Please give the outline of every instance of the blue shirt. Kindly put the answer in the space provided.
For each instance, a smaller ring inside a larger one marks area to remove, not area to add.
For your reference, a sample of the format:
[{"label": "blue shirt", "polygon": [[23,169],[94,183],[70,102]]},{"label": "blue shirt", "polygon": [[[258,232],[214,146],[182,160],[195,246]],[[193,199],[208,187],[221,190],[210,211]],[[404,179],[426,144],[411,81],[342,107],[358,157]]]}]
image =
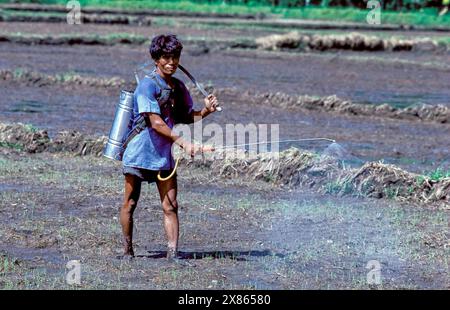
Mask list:
[{"label": "blue shirt", "polygon": [[[153,71],[152,75],[157,79],[158,84],[149,76],[145,76],[139,83],[134,93],[132,118],[134,127],[134,123],[141,113],[158,113],[171,130],[176,123],[188,123],[192,122],[190,117],[193,107],[193,101],[184,83],[173,77],[174,89],[170,88],[166,82],[160,75]],[[161,135],[149,126],[132,139],[128,144],[123,155],[123,165],[126,166],[158,171],[161,170],[169,170],[174,168],[174,160],[171,153],[172,140]],[[171,91],[169,99],[165,102],[161,99],[159,104],[157,99],[162,93],[164,88],[166,92]]]}]

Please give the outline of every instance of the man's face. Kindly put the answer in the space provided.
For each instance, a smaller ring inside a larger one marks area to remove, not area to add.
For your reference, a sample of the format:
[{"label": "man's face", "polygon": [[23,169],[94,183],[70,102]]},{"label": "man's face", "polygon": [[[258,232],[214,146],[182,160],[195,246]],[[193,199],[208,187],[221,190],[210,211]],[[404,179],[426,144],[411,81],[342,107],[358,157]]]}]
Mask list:
[{"label": "man's face", "polygon": [[180,58],[179,56],[171,54],[167,54],[167,55],[160,56],[162,57],[156,61],[156,64],[160,71],[167,75],[171,75],[174,74],[178,66]]}]

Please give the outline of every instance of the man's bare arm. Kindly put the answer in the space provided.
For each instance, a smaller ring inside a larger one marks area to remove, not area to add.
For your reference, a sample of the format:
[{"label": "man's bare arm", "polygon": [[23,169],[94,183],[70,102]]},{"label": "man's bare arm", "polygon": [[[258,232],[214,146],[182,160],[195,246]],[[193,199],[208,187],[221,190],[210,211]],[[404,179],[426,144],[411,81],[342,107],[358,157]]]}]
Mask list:
[{"label": "man's bare arm", "polygon": [[191,122],[195,122],[200,120],[204,118],[210,114],[212,113],[205,107],[201,109],[203,110],[196,111],[194,110],[192,111],[190,116]]},{"label": "man's bare arm", "polygon": [[159,114],[151,113],[146,113],[146,118],[147,116],[150,122],[149,126],[159,134],[169,139],[174,143],[180,146],[187,153],[193,156],[198,152],[204,152],[213,151],[215,147],[207,146],[201,146],[190,143],[184,140],[179,136],[174,134],[171,128],[167,126],[167,125],[162,119]]},{"label": "man's bare arm", "polygon": [[162,119],[159,114],[153,113],[146,113],[145,116],[150,120],[150,124],[151,128],[155,130],[157,133],[166,138],[170,140],[178,145],[183,148],[185,143],[185,141],[183,140],[178,136],[174,134],[173,133],[171,128],[167,126],[167,125]]},{"label": "man's bare arm", "polygon": [[209,96],[204,99],[205,107],[198,111],[192,111],[190,115],[190,119],[191,123],[194,122],[198,121],[204,118],[217,110],[218,103],[217,99],[214,95],[210,94]]}]

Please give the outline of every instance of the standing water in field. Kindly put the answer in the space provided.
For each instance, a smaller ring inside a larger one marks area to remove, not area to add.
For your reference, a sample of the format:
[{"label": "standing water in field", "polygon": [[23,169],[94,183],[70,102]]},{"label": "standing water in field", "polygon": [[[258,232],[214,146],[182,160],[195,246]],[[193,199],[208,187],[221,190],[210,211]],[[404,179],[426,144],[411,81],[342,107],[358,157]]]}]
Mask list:
[{"label": "standing water in field", "polygon": [[360,165],[364,163],[364,161],[359,158],[355,156],[347,149],[340,144],[336,142],[333,142],[324,149],[320,156],[323,160],[323,158],[328,157],[334,158],[338,160],[343,164],[350,165]]}]

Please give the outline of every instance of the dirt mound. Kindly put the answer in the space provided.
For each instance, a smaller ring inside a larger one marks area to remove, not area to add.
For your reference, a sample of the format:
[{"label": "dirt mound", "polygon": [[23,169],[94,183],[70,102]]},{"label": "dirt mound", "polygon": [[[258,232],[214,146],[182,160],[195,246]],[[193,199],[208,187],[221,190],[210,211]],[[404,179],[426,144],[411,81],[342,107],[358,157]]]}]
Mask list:
[{"label": "dirt mound", "polygon": [[420,39],[406,40],[394,38],[388,39],[384,39],[374,36],[370,36],[358,33],[352,33],[345,35],[319,35],[301,34],[295,31],[286,34],[278,35],[271,35],[255,39],[258,48],[268,50],[297,49],[302,51],[307,50],[314,50],[323,51],[333,49],[339,49],[359,51],[411,51],[415,50],[426,51],[439,50],[446,49],[446,46],[430,39]]},{"label": "dirt mound", "polygon": [[86,155],[91,154],[97,156],[101,156],[103,151],[104,146],[107,140],[107,137],[98,137],[88,136],[80,133],[76,131],[64,131],[58,133],[51,142],[49,146],[49,152],[68,152],[72,153],[76,155]]},{"label": "dirt mound", "polygon": [[358,192],[370,197],[380,198],[385,197],[408,201],[421,201],[425,202],[442,200],[450,202],[450,178],[443,179],[438,181],[416,174],[405,171],[395,166],[379,163],[371,162],[365,164],[355,173],[351,177],[347,179]]},{"label": "dirt mound", "polygon": [[[398,108],[386,103],[379,105],[356,103],[348,100],[344,100],[334,95],[324,97],[306,96],[308,95],[297,96],[279,92],[258,93],[251,91],[240,91],[233,88],[219,88],[215,89],[212,85],[206,85],[207,92],[211,92],[220,97],[226,96],[236,98],[236,100],[247,102],[260,105],[268,105],[285,109],[296,108],[325,111],[333,113],[397,119],[402,119],[435,122],[445,124],[450,124],[450,110],[447,106],[441,105],[420,104],[404,108]],[[195,96],[201,96],[200,92],[193,86],[188,85],[189,91]]]},{"label": "dirt mound", "polygon": [[265,153],[249,156],[242,151],[228,151],[228,155],[210,158],[204,158],[203,165],[209,167],[216,173],[223,176],[232,177],[245,176],[250,179],[267,181],[272,183],[293,186],[299,185],[313,187],[323,192],[344,195],[360,195],[369,197],[394,199],[399,201],[427,203],[432,202],[450,203],[450,178],[445,178],[438,181],[433,180],[428,177],[408,172],[395,166],[376,162],[368,162],[358,169],[344,169],[338,159],[328,156],[321,156],[295,148],[292,148],[279,153],[279,157],[273,157],[273,154]]},{"label": "dirt mound", "polygon": [[[79,34],[49,35],[44,36],[42,35],[13,33],[0,34],[0,42],[5,42],[28,45],[95,45],[108,46],[120,44],[133,45],[139,45],[148,44],[150,39],[144,36],[124,33],[115,33],[107,35]],[[183,38],[183,42],[192,52],[192,49],[199,51],[204,50],[200,54],[214,50],[224,50],[236,48],[257,49],[254,40],[245,38],[229,39],[210,39],[206,41],[203,37],[187,37]]]},{"label": "dirt mound", "polygon": [[309,41],[309,36],[301,35],[295,31],[285,34],[276,34],[263,37],[255,39],[256,45],[257,43],[258,48],[269,50],[277,50],[285,48],[299,48],[302,44],[307,44]]},{"label": "dirt mound", "polygon": [[9,42],[18,44],[33,45],[103,45],[107,46],[121,44],[141,45],[147,42],[148,38],[136,35],[122,34],[115,34],[106,36],[94,35],[73,34],[50,36],[16,34],[0,34],[0,42]]},{"label": "dirt mound", "polygon": [[[373,36],[369,36],[357,33],[353,33],[346,35],[321,35],[299,34],[297,31],[280,35],[272,35],[255,39],[244,38],[222,39],[209,39],[206,41],[201,37],[188,37],[183,39],[184,44],[200,48],[211,50],[246,49],[289,50],[304,52],[305,51],[324,51],[334,49],[361,51],[411,51],[434,52],[444,52],[449,49],[446,44],[425,38],[409,40],[397,39],[398,38],[384,39]],[[85,35],[81,34],[47,35],[47,36],[16,33],[4,33],[0,35],[0,42],[6,42],[29,45],[103,45],[108,46],[120,44],[133,45],[142,45],[149,42],[149,38],[143,36],[130,34],[118,33],[107,35]]]},{"label": "dirt mound", "polygon": [[403,108],[397,108],[388,104],[376,105],[354,103],[350,101],[343,100],[334,95],[325,97],[297,96],[292,96],[281,92],[271,93],[265,93],[259,94],[246,91],[243,95],[244,99],[254,103],[265,104],[285,108],[299,107],[311,110],[320,110],[344,114],[381,117],[396,119],[403,119],[427,121],[431,121],[441,123],[450,123],[450,109],[442,105],[436,105],[436,106],[425,104]]},{"label": "dirt mound", "polygon": [[41,130],[29,125],[19,123],[15,124],[4,124],[0,123],[0,145],[14,148],[24,150],[30,153],[37,153],[46,151],[53,152],[69,152],[78,155],[84,155],[91,154],[97,156],[101,156],[105,142],[106,144],[106,137],[93,137],[82,134],[76,131],[66,131],[58,133],[54,139],[50,139],[46,130]]},{"label": "dirt mound", "polygon": [[293,186],[304,184],[300,173],[307,171],[313,167],[315,154],[301,151],[295,148],[292,148],[279,153],[279,157],[275,157],[270,153],[263,153],[250,156],[245,152],[241,150],[231,150],[223,151],[213,158],[205,157],[205,161],[201,164],[208,166],[215,172],[221,175],[229,177],[237,177],[240,175],[245,175],[255,180],[263,180],[275,183],[280,183]]},{"label": "dirt mound", "polygon": [[[80,16],[81,23],[86,24],[107,24],[114,25],[112,24],[130,25],[151,26],[151,18],[144,16],[102,15],[98,14],[85,14],[85,13]],[[67,23],[67,17],[64,15],[50,15],[46,16],[40,15],[22,15],[18,14],[10,15],[0,15],[0,22],[34,22],[57,23]]]},{"label": "dirt mound", "polygon": [[13,71],[9,70],[0,70],[0,80],[20,82],[29,85],[38,86],[42,86],[58,84],[67,85],[78,85],[96,87],[113,87],[122,88],[128,86],[125,80],[117,77],[109,78],[88,77],[70,73],[66,74],[48,75],[32,71],[21,69],[17,69]]},{"label": "dirt mound", "polygon": [[46,150],[50,141],[47,131],[38,129],[31,126],[18,123],[18,124],[0,124],[0,143],[12,147],[25,150],[30,153],[41,152]]},{"label": "dirt mound", "polygon": [[[202,159],[191,162],[182,156],[181,163],[185,165],[193,165],[210,168],[215,174],[227,177],[243,177],[255,180],[262,180],[279,185],[295,186],[299,185],[313,187],[322,192],[345,195],[360,195],[377,198],[387,198],[401,201],[425,203],[436,202],[446,204],[450,203],[450,178],[444,178],[437,181],[428,177],[408,172],[392,165],[374,162],[367,163],[358,169],[345,169],[340,160],[331,156],[322,156],[295,148],[291,148],[277,154],[268,152],[267,153],[251,154],[242,150],[229,150],[207,154]],[[0,147],[12,147],[19,146],[28,152],[66,152],[76,155],[88,155],[101,156],[107,138],[88,136],[75,131],[64,131],[57,134],[54,139],[50,139],[46,131],[34,128],[29,125],[19,124],[0,124]]]}]

